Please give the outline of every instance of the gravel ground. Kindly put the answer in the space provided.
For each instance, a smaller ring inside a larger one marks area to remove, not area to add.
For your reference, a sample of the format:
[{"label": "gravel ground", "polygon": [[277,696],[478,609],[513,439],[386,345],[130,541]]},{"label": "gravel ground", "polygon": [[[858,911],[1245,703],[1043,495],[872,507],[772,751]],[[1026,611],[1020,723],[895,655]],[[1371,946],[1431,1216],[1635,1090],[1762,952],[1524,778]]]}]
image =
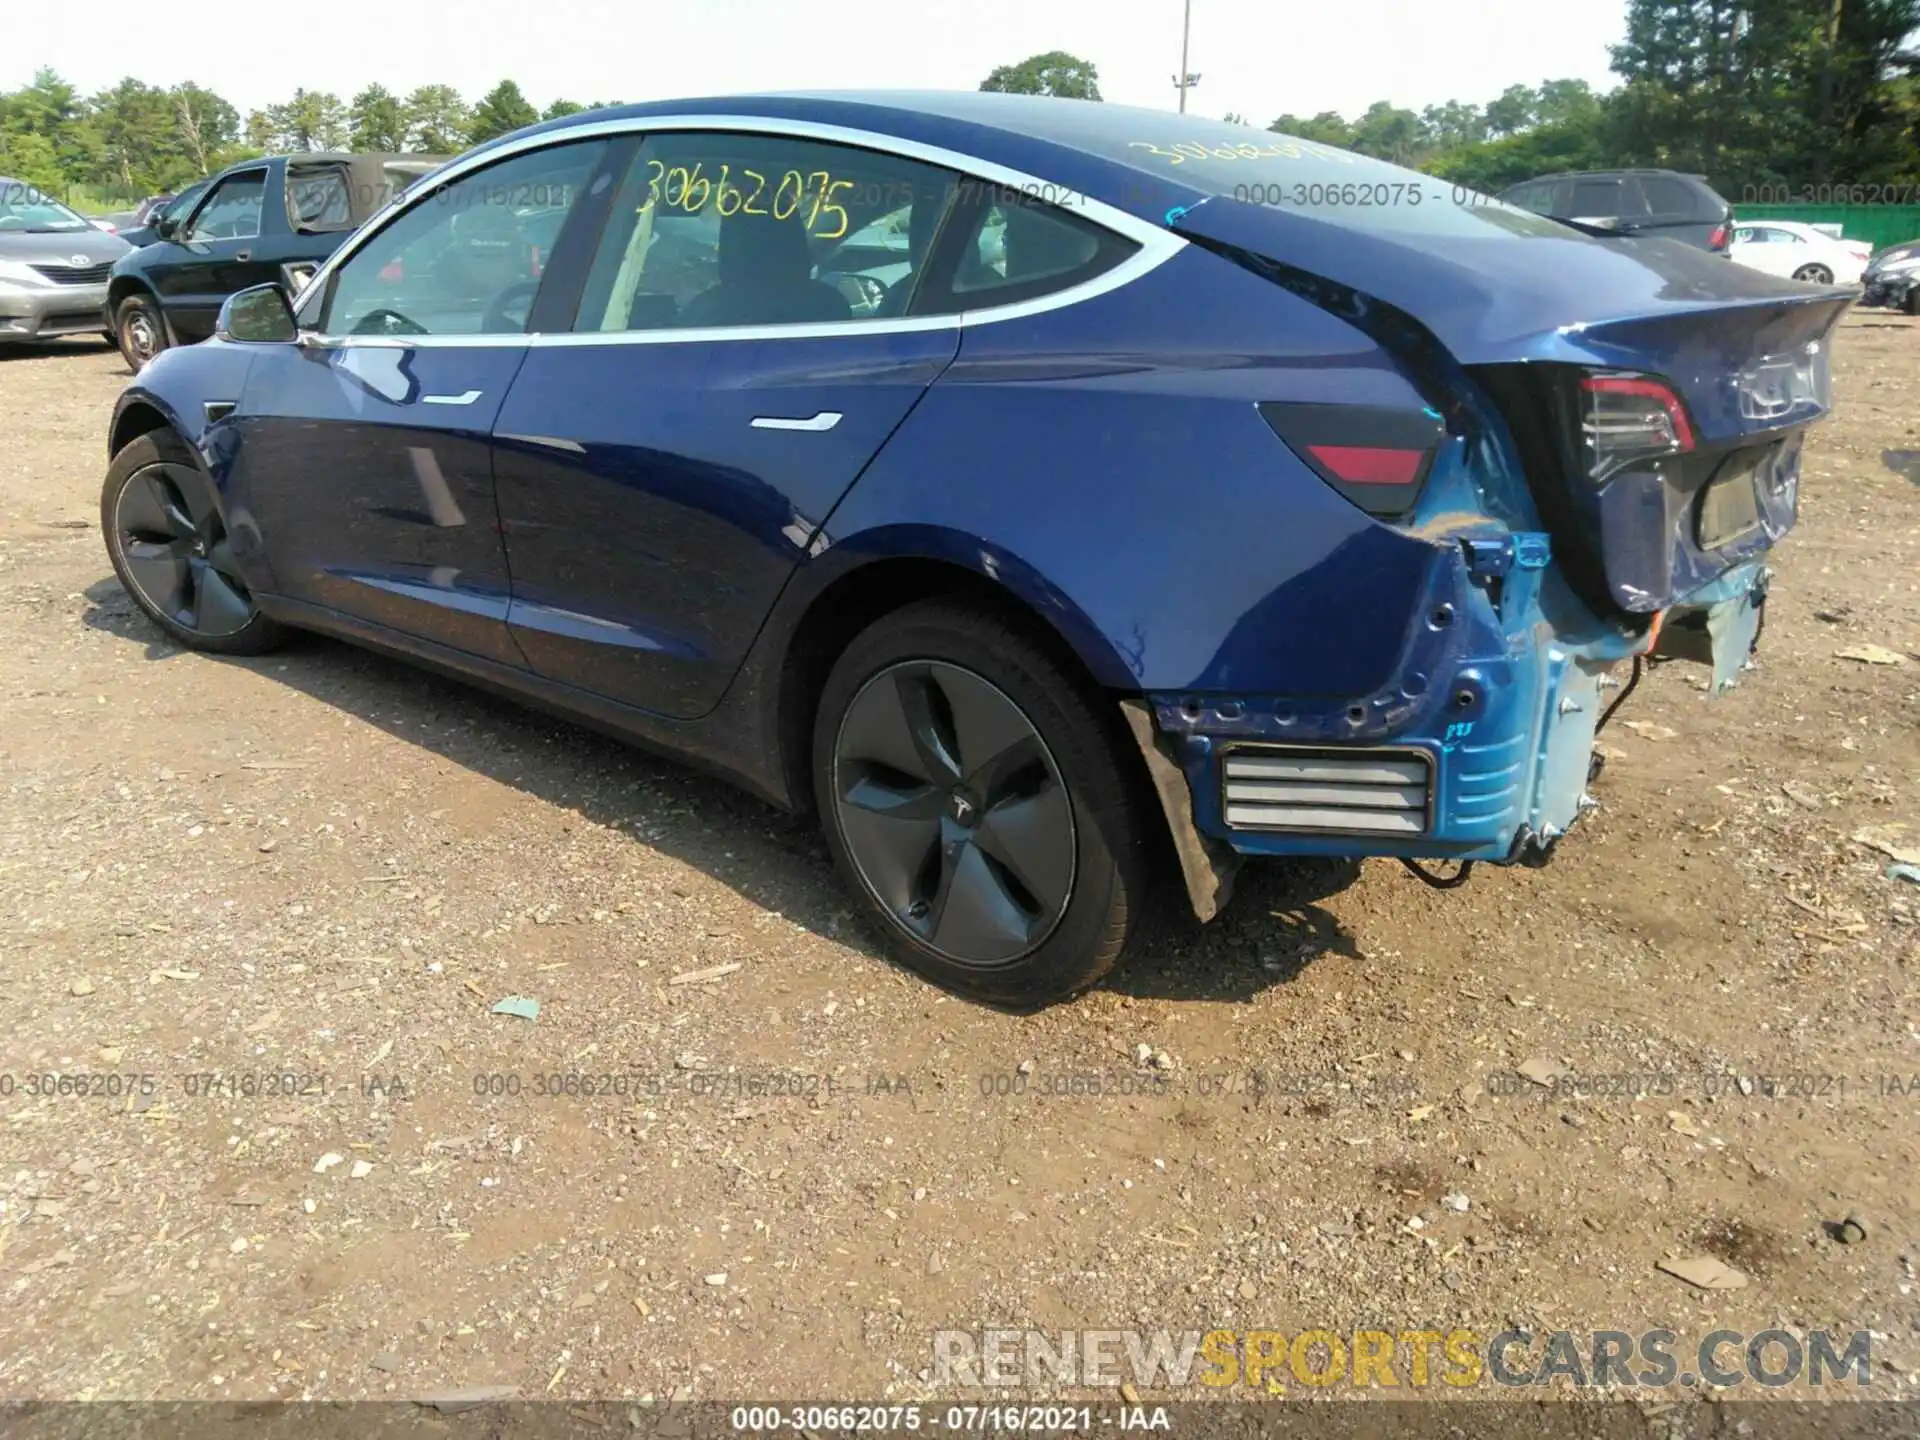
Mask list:
[{"label": "gravel ground", "polygon": [[[1655,670],[1609,732],[1602,802],[1544,871],[1482,869],[1464,891],[1430,893],[1390,863],[1255,869],[1225,919],[1203,931],[1169,918],[1099,991],[1036,1016],[1011,1016],[950,999],[878,958],[810,831],[685,769],[327,641],[241,662],[184,653],[140,617],[112,579],[96,526],[105,421],[125,367],[93,347],[0,356],[0,784],[0,1398],[399,1398],[470,1385],[559,1399],[916,1398],[934,1393],[932,1332],[978,1326],[1332,1329],[1871,1329],[1874,1394],[1905,1395],[1920,1381],[1918,886],[1887,877],[1887,850],[1920,847],[1920,323],[1874,314],[1848,318],[1837,340],[1838,413],[1811,444],[1801,527],[1781,551],[1760,668],[1711,705],[1688,666]],[[1657,1267],[1706,1256],[1739,1270],[1744,1289],[1698,1290]],[[511,996],[538,1000],[536,1020],[491,1013]],[[1515,1077],[1600,1076],[1593,1090]]]}]

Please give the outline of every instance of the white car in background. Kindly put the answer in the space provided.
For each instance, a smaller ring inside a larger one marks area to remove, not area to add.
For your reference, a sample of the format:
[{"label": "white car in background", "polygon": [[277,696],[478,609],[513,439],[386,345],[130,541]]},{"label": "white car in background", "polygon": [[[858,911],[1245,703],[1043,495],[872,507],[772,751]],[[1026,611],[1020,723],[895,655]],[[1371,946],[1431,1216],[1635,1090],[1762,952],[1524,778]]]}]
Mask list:
[{"label": "white car in background", "polygon": [[1864,242],[1835,239],[1802,222],[1769,220],[1736,223],[1730,248],[1730,259],[1770,274],[1813,283],[1851,285],[1859,283],[1872,249]]}]

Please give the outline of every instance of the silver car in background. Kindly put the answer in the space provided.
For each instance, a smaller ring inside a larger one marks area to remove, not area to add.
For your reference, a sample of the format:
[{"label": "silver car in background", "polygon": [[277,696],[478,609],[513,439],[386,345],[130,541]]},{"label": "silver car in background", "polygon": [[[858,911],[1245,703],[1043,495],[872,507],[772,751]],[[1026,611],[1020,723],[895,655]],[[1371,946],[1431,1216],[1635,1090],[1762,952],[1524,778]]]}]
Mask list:
[{"label": "silver car in background", "polygon": [[132,248],[121,238],[101,230],[30,183],[0,176],[0,345],[91,335],[103,337],[103,317],[111,265]]}]

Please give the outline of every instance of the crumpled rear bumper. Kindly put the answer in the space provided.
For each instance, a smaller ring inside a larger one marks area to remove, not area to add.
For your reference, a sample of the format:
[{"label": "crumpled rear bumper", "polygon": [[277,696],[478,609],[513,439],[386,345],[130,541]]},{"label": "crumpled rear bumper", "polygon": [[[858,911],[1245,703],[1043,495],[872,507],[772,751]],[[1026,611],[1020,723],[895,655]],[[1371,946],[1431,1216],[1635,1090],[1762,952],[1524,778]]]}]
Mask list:
[{"label": "crumpled rear bumper", "polygon": [[[1296,697],[1149,694],[1157,765],[1184,773],[1193,835],[1181,854],[1194,890],[1193,846],[1224,856],[1394,856],[1415,859],[1540,863],[1593,802],[1588,793],[1597,727],[1620,687],[1622,662],[1647,653],[1711,666],[1715,694],[1735,683],[1760,634],[1769,572],[1760,558],[1745,562],[1672,606],[1647,633],[1635,635],[1595,623],[1570,604],[1547,560],[1545,536],[1521,536],[1504,553],[1486,554],[1464,544],[1457,565],[1440,567],[1424,603],[1430,620],[1451,614],[1444,638],[1419,627],[1391,693],[1356,701],[1319,702]],[[1586,629],[1556,627],[1553,616],[1585,617]],[[1167,803],[1177,836],[1184,822]]]}]

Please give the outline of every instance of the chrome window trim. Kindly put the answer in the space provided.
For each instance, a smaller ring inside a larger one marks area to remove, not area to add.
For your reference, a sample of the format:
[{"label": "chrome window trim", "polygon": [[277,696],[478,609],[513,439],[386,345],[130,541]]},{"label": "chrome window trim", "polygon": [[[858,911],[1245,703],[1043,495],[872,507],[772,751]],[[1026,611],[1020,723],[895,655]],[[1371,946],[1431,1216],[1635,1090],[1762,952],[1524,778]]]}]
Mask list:
[{"label": "chrome window trim", "polygon": [[868,149],[937,166],[1058,204],[1134,242],[1139,248],[1122,263],[1078,285],[1029,300],[936,316],[854,319],[816,324],[686,328],[639,331],[576,331],[399,337],[379,336],[327,336],[302,328],[300,342],[325,348],[345,348],[365,345],[506,347],[697,343],[732,340],[814,339],[906,333],[966,327],[1028,317],[1088,300],[1133,282],[1185,249],[1188,242],[1177,234],[1097,200],[1035,176],[942,147],[854,128],[770,117],[706,114],[638,117],[595,122],[530,136],[454,161],[432,175],[432,186],[420,185],[386,203],[309,280],[298,298],[297,323],[309,322],[304,312],[318,307],[332,273],[407,210],[431,197],[434,190],[474,171],[527,152],[587,140],[660,131],[706,130],[779,136]]}]

